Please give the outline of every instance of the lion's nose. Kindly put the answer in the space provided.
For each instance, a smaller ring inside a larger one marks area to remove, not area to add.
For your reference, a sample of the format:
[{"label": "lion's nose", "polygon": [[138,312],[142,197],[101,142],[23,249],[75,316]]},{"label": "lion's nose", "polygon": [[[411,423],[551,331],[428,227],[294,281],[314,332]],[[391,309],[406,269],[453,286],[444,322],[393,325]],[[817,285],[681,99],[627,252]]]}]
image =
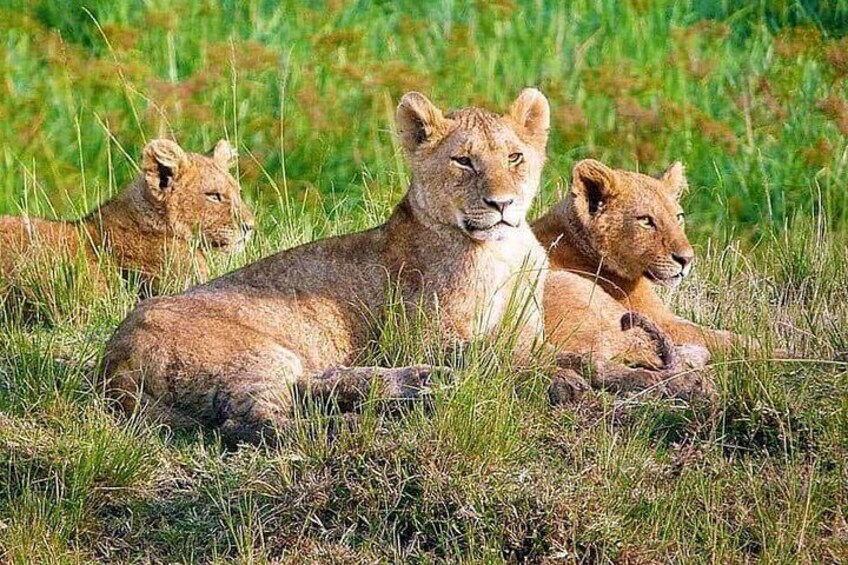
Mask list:
[{"label": "lion's nose", "polygon": [[681,269],[684,269],[692,263],[695,257],[693,251],[688,251],[681,253],[672,253],[672,259],[681,266]]},{"label": "lion's nose", "polygon": [[506,208],[514,203],[515,199],[507,197],[505,198],[492,198],[484,197],[483,202],[488,206],[493,208],[497,210],[502,214],[505,212]]}]

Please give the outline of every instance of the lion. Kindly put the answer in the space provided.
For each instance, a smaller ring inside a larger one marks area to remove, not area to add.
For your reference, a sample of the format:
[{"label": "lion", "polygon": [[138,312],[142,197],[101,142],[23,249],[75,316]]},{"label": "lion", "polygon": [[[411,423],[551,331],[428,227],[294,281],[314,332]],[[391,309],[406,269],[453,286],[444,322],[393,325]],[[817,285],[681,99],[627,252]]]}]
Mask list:
[{"label": "lion", "polygon": [[319,240],[278,253],[181,294],[144,301],[121,323],[105,349],[103,371],[107,390],[127,413],[143,407],[147,417],[179,428],[200,426],[218,430],[226,444],[279,439],[290,423],[293,400],[300,394],[333,394],[340,406],[364,397],[373,385],[382,396],[415,396],[427,384],[433,366],[369,367],[356,365],[374,339],[392,287],[410,309],[420,309],[436,324],[445,345],[461,344],[496,334],[503,326],[510,301],[517,296],[527,307],[517,327],[516,358],[523,358],[542,337],[541,283],[548,259],[525,219],[528,208],[537,192],[544,162],[550,118],[548,100],[536,89],[524,89],[504,116],[475,106],[445,114],[419,92],[404,95],[395,112],[399,138],[412,173],[408,190],[385,223],[367,231]]},{"label": "lion", "polygon": [[651,341],[639,332],[621,332],[620,320],[627,311],[636,311],[651,321],[677,345],[688,345],[727,352],[734,346],[750,344],[754,341],[727,331],[707,328],[675,315],[656,293],[654,285],[675,287],[689,274],[696,256],[684,230],[684,213],[678,199],[687,186],[683,165],[677,161],[656,178],[640,173],[612,169],[598,161],[586,158],[573,167],[571,191],[548,212],[533,223],[534,234],[548,251],[552,272],[546,282],[544,308],[549,337],[553,342],[575,351],[595,350],[603,358],[627,357],[645,360],[649,365]]},{"label": "lion", "polygon": [[678,201],[687,184],[682,163],[676,162],[657,178],[638,173],[611,169],[596,160],[586,159],[574,165],[570,194],[533,223],[534,234],[548,251],[551,270],[545,280],[544,311],[547,340],[562,352],[562,363],[589,377],[593,385],[619,391],[650,390],[677,397],[712,396],[714,389],[701,371],[710,359],[709,348],[726,350],[745,339],[729,332],[705,328],[674,315],[656,294],[652,284],[676,285],[690,272],[695,254],[684,232],[684,213]]},{"label": "lion", "polygon": [[[175,142],[165,139],[157,139],[148,143],[143,150],[140,174],[113,199],[103,204],[79,221],[60,221],[10,216],[0,217],[0,278],[13,285],[30,265],[81,256],[102,285],[105,279],[97,276],[104,261],[117,267],[124,276],[136,276],[148,291],[154,293],[160,288],[166,273],[176,273],[187,279],[190,274],[202,279],[209,278],[204,249],[210,248],[226,252],[240,249],[252,232],[254,221],[252,212],[242,200],[238,183],[228,171],[235,164],[236,152],[226,140],[219,141],[208,156],[186,152]],[[194,245],[198,234],[203,245]]]}]

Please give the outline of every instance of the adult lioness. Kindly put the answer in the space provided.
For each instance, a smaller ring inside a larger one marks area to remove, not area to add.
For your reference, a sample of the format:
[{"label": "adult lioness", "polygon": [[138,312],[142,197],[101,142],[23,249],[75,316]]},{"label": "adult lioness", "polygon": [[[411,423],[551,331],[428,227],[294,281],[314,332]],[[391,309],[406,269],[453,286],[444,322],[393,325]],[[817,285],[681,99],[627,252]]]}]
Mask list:
[{"label": "adult lioness", "polygon": [[140,275],[144,282],[155,290],[166,272],[172,271],[184,275],[194,269],[204,279],[207,275],[203,253],[191,243],[197,234],[211,247],[222,250],[237,249],[253,229],[253,215],[240,196],[240,186],[228,171],[235,161],[235,151],[226,140],[219,141],[209,156],[186,152],[172,140],[158,139],[150,142],[143,150],[141,173],[118,195],[78,221],[53,221],[23,217],[0,216],[0,278],[8,284],[16,284],[16,275],[33,263],[40,264],[57,256],[72,257],[82,254],[96,273],[101,259],[112,261],[124,272]]},{"label": "adult lioness", "polygon": [[683,230],[684,215],[678,199],[687,185],[683,167],[678,161],[657,178],[638,173],[611,169],[598,161],[587,159],[577,163],[573,169],[571,190],[567,196],[533,224],[534,233],[548,251],[552,272],[546,281],[545,300],[546,324],[553,340],[573,350],[596,347],[603,348],[603,356],[629,355],[642,356],[644,340],[639,334],[626,335],[617,329],[625,309],[639,312],[651,320],[677,344],[691,344],[726,350],[733,344],[746,339],[726,331],[709,329],[677,316],[664,304],[653,288],[654,284],[675,286],[689,273],[695,254]]},{"label": "adult lioness", "polygon": [[131,412],[140,402],[166,423],[183,426],[199,423],[220,428],[226,441],[255,440],[287,423],[293,383],[319,393],[332,389],[361,395],[373,379],[394,395],[414,389],[427,376],[427,367],[383,369],[364,367],[345,368],[359,358],[374,335],[373,320],[383,315],[390,286],[397,289],[405,303],[424,310],[436,320],[443,337],[463,342],[498,331],[510,296],[521,295],[531,303],[520,330],[522,352],[542,333],[541,284],[536,284],[547,258],[525,220],[525,213],[538,188],[548,134],[549,108],[546,98],[535,89],[525,89],[504,117],[480,108],[464,109],[445,115],[420,93],[405,94],[397,109],[398,130],[413,176],[407,193],[385,224],[365,232],[320,240],[279,253],[182,294],[145,301],[120,325],[107,347],[104,361],[108,390]]}]

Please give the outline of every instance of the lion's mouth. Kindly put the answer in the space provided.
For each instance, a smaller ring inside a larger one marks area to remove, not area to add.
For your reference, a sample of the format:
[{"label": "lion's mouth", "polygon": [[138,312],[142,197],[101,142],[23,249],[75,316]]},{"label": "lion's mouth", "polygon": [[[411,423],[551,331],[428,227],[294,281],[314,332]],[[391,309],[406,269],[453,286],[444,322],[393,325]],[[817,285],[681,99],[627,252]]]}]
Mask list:
[{"label": "lion's mouth", "polygon": [[686,275],[684,269],[673,275],[659,275],[647,268],[644,272],[644,276],[654,283],[666,287],[675,287],[680,284]]},{"label": "lion's mouth", "polygon": [[464,231],[473,239],[481,241],[490,240],[501,240],[507,231],[517,228],[521,224],[514,224],[502,218],[498,221],[494,223],[486,225],[481,225],[468,219],[464,220],[462,226]]},{"label": "lion's mouth", "polygon": [[252,232],[248,232],[238,237],[223,237],[219,239],[214,239],[208,240],[209,247],[214,250],[220,252],[239,252],[244,250],[252,235]]}]

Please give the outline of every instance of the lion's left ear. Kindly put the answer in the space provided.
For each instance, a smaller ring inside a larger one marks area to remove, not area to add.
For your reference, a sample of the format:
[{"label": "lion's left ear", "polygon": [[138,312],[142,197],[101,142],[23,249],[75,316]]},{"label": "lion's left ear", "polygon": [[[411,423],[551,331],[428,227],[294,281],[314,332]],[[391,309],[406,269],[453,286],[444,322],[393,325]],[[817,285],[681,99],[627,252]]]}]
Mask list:
[{"label": "lion's left ear", "polygon": [[238,152],[227,140],[221,139],[215,146],[211,153],[211,156],[216,163],[221,167],[227,170],[235,166],[238,160]]},{"label": "lion's left ear", "polygon": [[660,175],[659,180],[664,183],[674,198],[679,198],[688,188],[688,181],[685,174],[685,167],[681,162],[675,161]]},{"label": "lion's left ear", "polygon": [[525,88],[511,105],[508,114],[513,121],[531,135],[534,141],[543,148],[546,144],[550,127],[550,107],[547,99],[537,88]]}]

